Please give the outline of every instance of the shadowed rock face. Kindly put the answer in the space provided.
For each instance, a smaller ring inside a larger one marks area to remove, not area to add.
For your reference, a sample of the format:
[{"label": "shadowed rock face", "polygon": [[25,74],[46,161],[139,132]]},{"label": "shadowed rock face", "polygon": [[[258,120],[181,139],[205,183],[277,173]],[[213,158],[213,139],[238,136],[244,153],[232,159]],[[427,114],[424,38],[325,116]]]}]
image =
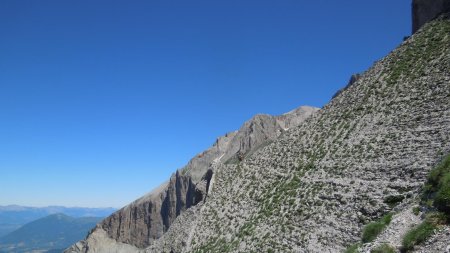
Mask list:
[{"label": "shadowed rock face", "polygon": [[160,237],[170,226],[177,216],[187,209],[201,201],[205,194],[197,190],[190,177],[186,175],[181,175],[178,171],[172,175],[169,182],[163,187],[163,191],[156,191],[136,201],[105,219],[100,225],[103,230],[105,230],[109,237],[116,239],[118,241],[140,247],[148,246],[152,241]]},{"label": "shadowed rock face", "polygon": [[450,12],[450,0],[413,0],[412,7],[412,33],[415,33],[419,29],[426,23],[435,18],[442,13],[446,13]]},{"label": "shadowed rock face", "polygon": [[185,210],[196,204],[201,201],[204,195],[200,193],[196,194],[197,190],[190,177],[185,175],[181,176],[179,172],[177,171],[174,177],[171,178],[167,191],[167,195],[162,204],[161,215],[164,227],[164,233],[168,229],[173,222],[175,218],[181,214]]}]

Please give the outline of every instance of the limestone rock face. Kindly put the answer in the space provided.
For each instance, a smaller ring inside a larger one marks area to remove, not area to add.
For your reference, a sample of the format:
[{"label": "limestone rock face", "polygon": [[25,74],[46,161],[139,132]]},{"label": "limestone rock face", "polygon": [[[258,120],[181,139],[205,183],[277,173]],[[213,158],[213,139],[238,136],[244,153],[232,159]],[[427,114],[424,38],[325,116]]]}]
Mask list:
[{"label": "limestone rock face", "polygon": [[291,111],[281,115],[277,116],[275,116],[277,123],[284,129],[282,130],[287,130],[291,128],[299,126],[301,124],[308,118],[319,110],[319,108],[312,107],[308,106],[301,106]]},{"label": "limestone rock face", "polygon": [[138,252],[140,248],[144,248],[163,235],[178,216],[187,209],[195,205],[206,198],[210,182],[213,172],[209,170],[196,186],[188,175],[182,175],[179,170],[171,176],[169,182],[163,184],[148,194],[111,215],[104,220],[90,233],[86,239],[74,245],[64,252],[102,252],[106,253],[115,252]]},{"label": "limestone rock face", "polygon": [[435,18],[442,13],[446,13],[450,12],[450,0],[413,0],[412,7],[412,16],[413,20],[412,25],[412,33],[414,33],[421,27],[426,23]]},{"label": "limestone rock face", "polygon": [[192,158],[186,166],[182,170],[186,172],[191,177],[194,182],[198,181],[210,167],[212,163],[216,162],[229,163],[234,163],[238,162],[251,153],[268,143],[274,140],[283,132],[289,128],[297,126],[320,109],[308,106],[302,106],[281,116],[275,116],[264,114],[258,114],[243,124],[239,130],[229,133],[224,136],[218,138],[212,147]]},{"label": "limestone rock face", "polygon": [[257,150],[262,147],[277,139],[280,135],[282,133],[290,128],[298,126],[313,114],[319,110],[318,108],[307,106],[301,106],[301,107],[279,116],[275,116],[264,114],[259,114],[243,124],[233,137],[229,144],[225,153],[221,156],[220,161],[224,163],[236,163],[243,160],[245,157],[250,155]]},{"label": "limestone rock face", "polygon": [[157,190],[146,196],[134,202],[105,219],[100,225],[110,238],[113,238],[119,242],[130,244],[139,247],[146,247],[154,240],[160,237],[169,228],[171,224],[180,213],[201,201],[202,195],[196,188],[189,176],[183,175],[178,171],[172,175],[168,183],[164,184],[159,191]]}]

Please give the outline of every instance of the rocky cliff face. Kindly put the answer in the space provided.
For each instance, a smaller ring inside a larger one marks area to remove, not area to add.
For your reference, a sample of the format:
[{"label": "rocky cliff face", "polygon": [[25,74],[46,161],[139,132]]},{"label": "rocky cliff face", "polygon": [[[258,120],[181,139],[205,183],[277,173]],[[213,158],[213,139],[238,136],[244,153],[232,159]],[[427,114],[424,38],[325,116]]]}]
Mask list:
[{"label": "rocky cliff face", "polygon": [[230,163],[234,163],[238,162],[251,153],[255,151],[259,148],[273,141],[283,132],[292,127],[297,126],[320,109],[308,106],[302,106],[280,116],[275,116],[264,114],[258,114],[251,119],[244,123],[238,131],[232,132],[218,138],[212,147],[196,156],[181,170],[190,175],[194,182],[197,182],[204,174],[213,162]]},{"label": "rocky cliff face", "polygon": [[[78,243],[66,251],[69,252],[96,252],[97,249],[101,252],[114,252],[115,248],[121,252],[131,252],[148,246],[155,240],[159,238],[166,232],[177,217],[187,209],[206,199],[212,174],[212,170],[207,170],[204,176],[195,185],[189,175],[183,175],[179,170],[171,176],[170,180],[143,197],[137,200],[108,217],[99,224],[90,234],[86,240]],[[102,242],[100,247],[98,241]]]},{"label": "rocky cliff face", "polygon": [[414,33],[422,27],[426,23],[443,13],[450,13],[450,0],[413,0],[412,7],[412,15],[413,19],[412,26],[412,32]]},{"label": "rocky cliff face", "polygon": [[162,186],[160,190],[156,190],[149,195],[136,201],[108,217],[100,224],[101,228],[106,232],[108,236],[120,242],[131,244],[138,247],[146,247],[154,240],[160,237],[163,233],[167,231],[171,224],[176,218],[182,212],[201,201],[204,197],[204,193],[194,185],[190,177],[186,175],[181,175],[178,171],[172,175],[168,183]]},{"label": "rocky cliff face", "polygon": [[[196,156],[184,167],[172,175],[169,182],[165,183],[150,193],[118,211],[101,222],[88,237],[85,241],[78,243],[66,252],[88,252],[93,251],[98,245],[98,250],[105,250],[104,246],[100,246],[95,242],[101,239],[105,241],[111,239],[117,243],[133,246],[137,249],[149,246],[166,232],[177,217],[188,209],[196,205],[207,197],[213,173],[213,167],[220,163],[236,163],[259,148],[274,140],[283,132],[289,128],[297,126],[318,110],[318,108],[303,106],[281,116],[257,115],[245,123],[239,130],[218,138],[212,147]],[[113,250],[108,246],[108,253]],[[121,245],[116,247],[122,249]],[[124,247],[129,251],[129,247]]]}]

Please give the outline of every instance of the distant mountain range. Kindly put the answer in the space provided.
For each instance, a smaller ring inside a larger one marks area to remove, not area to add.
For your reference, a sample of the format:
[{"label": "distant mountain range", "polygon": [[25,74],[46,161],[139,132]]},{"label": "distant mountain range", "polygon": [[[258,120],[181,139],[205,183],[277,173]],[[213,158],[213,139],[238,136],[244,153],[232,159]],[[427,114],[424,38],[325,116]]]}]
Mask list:
[{"label": "distant mountain range", "polygon": [[73,217],[105,217],[109,215],[116,210],[113,208],[94,208],[72,207],[55,206],[41,207],[31,207],[15,205],[9,205],[7,206],[0,206],[0,237],[5,235],[19,228],[23,225],[30,222],[44,217],[52,214],[61,213]]},{"label": "distant mountain range", "polygon": [[19,253],[26,252],[62,252],[64,248],[65,248],[86,236],[89,230],[93,228],[102,218],[98,217],[86,217],[74,218],[61,213],[57,214],[53,214],[26,224],[14,231],[0,238],[0,252],[15,252]]}]

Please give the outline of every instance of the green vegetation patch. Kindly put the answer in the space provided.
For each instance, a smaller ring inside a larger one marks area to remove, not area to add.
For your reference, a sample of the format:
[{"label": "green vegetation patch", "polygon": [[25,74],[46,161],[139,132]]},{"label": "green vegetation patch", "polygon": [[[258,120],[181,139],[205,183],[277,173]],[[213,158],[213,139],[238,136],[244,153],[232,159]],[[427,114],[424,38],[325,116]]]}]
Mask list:
[{"label": "green vegetation patch", "polygon": [[393,247],[388,244],[385,243],[371,250],[371,253],[396,253],[396,251]]},{"label": "green vegetation patch", "polygon": [[357,253],[359,252],[358,249],[360,245],[360,243],[355,243],[357,244],[354,244],[348,247],[344,252],[345,253]]},{"label": "green vegetation patch", "polygon": [[443,214],[438,212],[434,212],[427,215],[426,219],[422,223],[415,227],[407,233],[404,237],[402,241],[402,249],[406,252],[412,250],[414,246],[420,244],[428,239],[440,225],[447,223],[447,217]]},{"label": "green vegetation patch", "polygon": [[399,55],[395,62],[392,62],[389,70],[389,75],[386,80],[388,84],[393,85],[403,78],[414,79],[424,75],[424,67],[425,63],[437,58],[442,52],[442,48],[445,48],[448,42],[447,34],[450,32],[450,23],[446,20],[439,20],[441,21],[431,22],[426,25],[426,32],[420,33],[415,35],[414,43],[410,44],[406,49],[406,50]]},{"label": "green vegetation patch", "polygon": [[392,213],[389,213],[381,218],[379,221],[372,222],[368,224],[364,227],[362,237],[362,241],[365,243],[373,241],[384,229],[388,226],[392,219]]},{"label": "green vegetation patch", "polygon": [[439,210],[446,213],[446,214],[450,214],[450,173],[447,173],[440,182],[439,189],[436,194],[436,196],[434,202],[434,206]]},{"label": "green vegetation patch", "polygon": [[234,243],[228,243],[224,240],[226,239],[220,239],[214,238],[216,239],[213,239],[211,244],[207,244],[203,245],[199,248],[196,249],[192,252],[199,253],[218,252],[229,252],[233,249],[232,248],[237,246],[237,244],[233,242]]},{"label": "green vegetation patch", "polygon": [[422,243],[430,237],[440,225],[449,223],[450,213],[450,153],[432,170],[430,172],[427,181],[423,187],[422,204],[436,208],[437,212],[429,213],[423,222],[409,231],[404,237],[402,243],[402,249],[406,252],[412,250],[414,246]]},{"label": "green vegetation patch", "polygon": [[450,215],[450,154],[444,158],[440,164],[433,169],[430,173],[427,181],[424,187],[423,201],[432,205],[440,211],[444,212],[445,214]]},{"label": "green vegetation patch", "polygon": [[384,199],[384,203],[385,203],[392,208],[393,207],[394,207],[404,200],[405,198],[405,196],[401,195],[390,195],[392,196],[388,196]]},{"label": "green vegetation patch", "polygon": [[412,250],[414,246],[423,242],[431,236],[436,228],[436,226],[426,221],[424,221],[424,222],[414,228],[407,233],[404,237],[402,241],[402,247],[404,251],[408,251]]}]

